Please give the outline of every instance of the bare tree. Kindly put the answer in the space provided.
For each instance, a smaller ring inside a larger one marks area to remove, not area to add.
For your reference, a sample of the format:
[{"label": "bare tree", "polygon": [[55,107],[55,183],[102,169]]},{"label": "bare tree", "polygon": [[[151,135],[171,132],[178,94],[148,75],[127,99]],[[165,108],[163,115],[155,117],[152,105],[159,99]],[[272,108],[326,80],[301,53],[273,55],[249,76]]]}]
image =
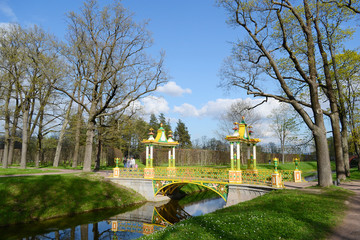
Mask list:
[{"label": "bare tree", "polygon": [[[247,90],[248,94],[269,98],[273,98],[292,105],[312,132],[315,141],[318,166],[319,186],[328,186],[332,184],[332,178],[323,111],[320,100],[319,68],[316,53],[318,49],[316,31],[314,24],[316,17],[312,3],[306,0],[293,6],[289,0],[279,1],[257,1],[256,3],[238,0],[230,1],[220,0],[219,4],[225,8],[229,13],[230,18],[229,23],[243,28],[247,34],[248,38],[235,44],[233,54],[227,61],[222,71],[223,77],[226,81],[224,85],[232,85],[241,87]],[[271,81],[282,89],[280,93],[269,90],[265,90],[262,84],[262,81]],[[311,109],[311,114],[306,110]]]},{"label": "bare tree", "polygon": [[280,142],[280,148],[282,156],[282,162],[284,165],[285,159],[285,148],[286,144],[290,141],[293,136],[294,138],[296,134],[299,129],[298,128],[298,123],[296,122],[297,114],[296,112],[290,110],[293,110],[289,107],[291,106],[285,104],[281,104],[279,108],[274,109],[269,117],[272,121],[272,124],[270,125],[273,130],[275,135],[278,139]]},{"label": "bare tree", "polygon": [[[84,109],[87,115],[87,125],[86,142],[83,171],[91,171],[92,153],[95,127],[97,119],[102,116],[107,116],[119,113],[124,113],[128,107],[140,98],[156,89],[159,84],[165,82],[165,76],[162,70],[163,55],[158,62],[151,59],[146,55],[146,49],[152,45],[150,35],[145,29],[145,25],[138,25],[131,19],[131,15],[124,9],[120,3],[115,3],[100,9],[95,0],[89,0],[84,3],[80,14],[73,12],[68,13],[69,24],[68,29],[69,44],[71,51],[70,60],[76,72],[76,82],[81,88],[81,95],[85,95],[86,102],[81,102],[77,96],[63,86],[57,88],[65,93]],[[82,87],[86,84],[86,88]]]},{"label": "bare tree", "polygon": [[234,125],[234,122],[240,122],[243,116],[244,117],[245,117],[246,122],[250,125],[256,124],[260,120],[260,116],[250,103],[249,101],[243,100],[239,100],[231,105],[228,111],[221,115],[219,121],[217,133],[220,139],[224,139],[225,136],[230,134],[232,133],[232,129]]}]

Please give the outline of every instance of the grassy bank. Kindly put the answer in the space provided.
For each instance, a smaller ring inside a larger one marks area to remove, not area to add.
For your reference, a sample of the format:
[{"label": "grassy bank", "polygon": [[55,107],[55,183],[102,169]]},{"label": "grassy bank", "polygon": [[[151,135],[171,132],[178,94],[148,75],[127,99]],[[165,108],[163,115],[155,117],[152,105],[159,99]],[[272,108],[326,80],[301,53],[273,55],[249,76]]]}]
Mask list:
[{"label": "grassy bank", "polygon": [[42,173],[49,172],[60,172],[57,170],[51,170],[33,169],[27,169],[13,168],[9,168],[3,169],[5,168],[0,168],[0,175],[9,175],[26,174]]},{"label": "grassy bank", "polygon": [[196,236],[196,239],[294,239],[321,239],[325,237],[340,219],[345,208],[344,200],[351,195],[348,191],[343,190],[339,188],[332,187],[324,190],[320,193],[313,193],[295,190],[283,190],[275,191],[247,202],[242,203],[202,216],[195,217],[181,222],[156,233],[142,238],[143,239],[169,239],[173,240],[182,239],[189,239],[188,236]]},{"label": "grassy bank", "polygon": [[69,174],[65,175],[51,175],[37,176],[0,178],[0,211],[0,226],[4,225],[37,220],[41,220],[61,216],[72,215],[83,212],[99,209],[122,207],[137,203],[144,201],[143,197],[133,191],[122,189],[104,181],[103,178],[93,174]]}]

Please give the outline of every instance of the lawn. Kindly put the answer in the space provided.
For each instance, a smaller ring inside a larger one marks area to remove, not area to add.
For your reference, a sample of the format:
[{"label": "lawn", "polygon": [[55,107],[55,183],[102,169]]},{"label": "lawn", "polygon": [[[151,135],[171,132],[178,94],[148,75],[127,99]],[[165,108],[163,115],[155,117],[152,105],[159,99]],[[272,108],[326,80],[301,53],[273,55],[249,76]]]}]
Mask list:
[{"label": "lawn", "polygon": [[336,187],[327,188],[327,189],[319,190],[322,193],[314,193],[296,190],[284,190],[274,191],[270,193],[254,199],[250,201],[241,203],[206,215],[195,217],[180,222],[163,230],[140,239],[151,239],[172,240],[189,239],[189,236],[197,236],[192,238],[209,240],[216,239],[324,239],[341,218],[346,207],[344,202],[352,193]]},{"label": "lawn", "polygon": [[29,168],[27,169],[13,168],[9,168],[3,169],[5,168],[0,168],[0,175],[9,175],[26,174],[42,173],[49,172],[60,172],[57,170],[52,170],[34,169]]},{"label": "lawn", "polygon": [[80,174],[51,175],[20,177],[10,177],[0,178],[0,206],[0,225],[14,224],[21,222],[27,222],[35,220],[41,220],[61,216],[72,215],[97,209],[115,208],[128,206],[144,201],[143,197],[131,190],[121,188],[114,185],[95,174],[90,173],[86,174],[82,173]]}]

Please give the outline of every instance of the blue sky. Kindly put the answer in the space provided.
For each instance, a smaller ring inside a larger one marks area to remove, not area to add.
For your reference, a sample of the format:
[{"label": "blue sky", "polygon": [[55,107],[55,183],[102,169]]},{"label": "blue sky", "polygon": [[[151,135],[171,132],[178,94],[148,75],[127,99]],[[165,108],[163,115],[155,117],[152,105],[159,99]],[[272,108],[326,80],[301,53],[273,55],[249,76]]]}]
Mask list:
[{"label": "blue sky", "polygon": [[[230,55],[231,47],[230,42],[243,37],[241,29],[233,29],[226,24],[226,15],[224,10],[215,6],[214,0],[122,0],[124,7],[134,13],[134,20],[139,21],[149,20],[148,29],[153,33],[154,45],[150,52],[155,58],[162,49],[166,54],[165,65],[170,76],[169,83],[158,90],[153,97],[148,97],[142,100],[147,115],[153,112],[157,115],[161,112],[168,118],[172,119],[172,128],[174,129],[179,118],[185,123],[193,140],[205,136],[209,138],[216,137],[215,132],[218,125],[218,117],[237,99],[249,98],[244,91],[238,88],[228,92],[218,87],[220,80],[218,74],[224,58]],[[63,39],[66,32],[66,13],[70,11],[78,12],[83,1],[77,0],[0,0],[0,23],[17,22],[24,26],[36,24],[56,35],[59,39]],[[277,104],[274,100],[268,104],[262,106],[258,111],[265,118]],[[269,137],[270,128],[266,124],[261,127],[262,135]],[[101,4],[113,2],[109,0],[101,0]],[[255,103],[261,100],[248,100]],[[254,128],[255,134],[260,131]]]}]

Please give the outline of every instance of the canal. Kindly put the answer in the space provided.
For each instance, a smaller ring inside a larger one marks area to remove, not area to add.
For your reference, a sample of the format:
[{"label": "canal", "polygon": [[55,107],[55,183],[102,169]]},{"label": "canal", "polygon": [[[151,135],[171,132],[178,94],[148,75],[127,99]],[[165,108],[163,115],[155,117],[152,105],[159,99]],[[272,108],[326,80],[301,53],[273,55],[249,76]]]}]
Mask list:
[{"label": "canal", "polygon": [[39,239],[43,240],[48,239],[77,239],[81,240],[94,239],[136,239],[144,235],[147,235],[188,218],[205,214],[215,211],[224,207],[226,202],[214,192],[210,191],[206,191],[186,196],[179,200],[171,200],[165,203],[156,203],[148,202],[142,205],[124,209],[115,209],[91,212],[70,217],[60,218],[28,224],[21,224],[0,228],[0,239]]}]

